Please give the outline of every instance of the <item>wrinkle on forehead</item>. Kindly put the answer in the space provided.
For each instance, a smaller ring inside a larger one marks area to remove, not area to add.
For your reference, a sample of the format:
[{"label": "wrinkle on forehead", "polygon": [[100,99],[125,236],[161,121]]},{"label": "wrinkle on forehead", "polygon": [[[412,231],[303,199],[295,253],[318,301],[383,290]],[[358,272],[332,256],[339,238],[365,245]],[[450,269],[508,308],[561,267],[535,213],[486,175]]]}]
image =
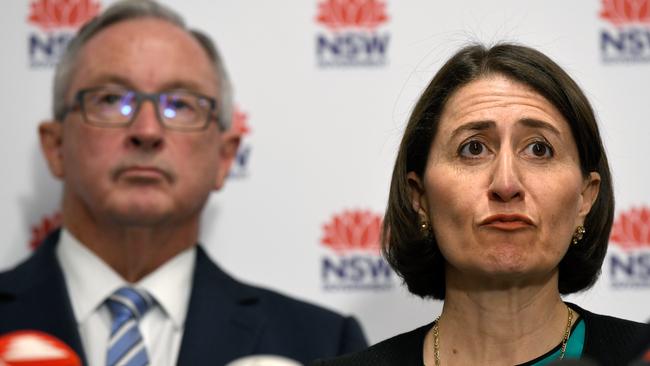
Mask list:
[{"label": "wrinkle on forehead", "polygon": [[[476,80],[460,88],[453,94],[444,107],[443,114],[446,118],[456,121],[476,120],[482,115],[482,111],[487,111],[492,108],[530,108],[532,112],[537,112],[549,119],[563,121],[563,117],[555,107],[545,98],[528,86],[520,82],[514,81],[502,75],[498,74]],[[489,88],[484,87],[489,84]]]},{"label": "wrinkle on forehead", "polygon": [[217,90],[217,75],[209,56],[198,42],[185,30],[164,20],[153,18],[137,18],[119,22],[104,29],[91,38],[82,48],[76,63],[77,71],[73,78],[69,92],[74,92],[79,86],[86,87],[91,85],[84,85],[112,77],[126,79],[135,87],[144,91],[159,91],[166,84],[180,84],[195,85],[200,89],[195,91],[216,96]]}]

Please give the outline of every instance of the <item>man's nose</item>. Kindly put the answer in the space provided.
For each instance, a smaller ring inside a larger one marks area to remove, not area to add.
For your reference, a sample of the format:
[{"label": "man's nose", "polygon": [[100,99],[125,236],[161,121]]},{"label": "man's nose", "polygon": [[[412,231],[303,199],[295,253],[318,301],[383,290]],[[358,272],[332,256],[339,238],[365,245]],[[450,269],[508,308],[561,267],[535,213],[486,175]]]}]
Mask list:
[{"label": "man's nose", "polygon": [[127,141],[130,146],[138,149],[147,150],[158,150],[163,147],[163,136],[165,128],[160,121],[156,109],[156,105],[150,100],[143,100],[139,110],[137,110],[132,122],[128,127],[129,136]]},{"label": "man's nose", "polygon": [[488,193],[490,199],[499,202],[509,202],[515,200],[521,200],[525,197],[520,175],[519,167],[516,163],[516,158],[511,151],[500,151],[495,160],[491,173],[491,178]]}]

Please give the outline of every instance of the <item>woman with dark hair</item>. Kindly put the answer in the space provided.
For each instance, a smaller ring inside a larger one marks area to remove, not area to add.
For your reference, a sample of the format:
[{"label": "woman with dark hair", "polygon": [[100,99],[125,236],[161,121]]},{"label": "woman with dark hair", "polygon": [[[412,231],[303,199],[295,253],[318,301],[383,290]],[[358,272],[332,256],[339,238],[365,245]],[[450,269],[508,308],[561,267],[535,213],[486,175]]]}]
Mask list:
[{"label": "woman with dark hair", "polygon": [[405,130],[393,172],[387,211],[385,216],[382,241],[384,255],[412,293],[422,297],[444,300],[442,314],[432,323],[380,343],[361,352],[317,365],[542,365],[562,358],[589,358],[603,365],[619,365],[631,340],[648,326],[638,323],[595,314],[562,300],[561,295],[585,290],[596,282],[606,251],[615,207],[610,170],[592,108],[580,88],[558,65],[537,50],[518,45],[502,44],[489,48],[478,45],[462,48],[441,68],[418,101]]}]

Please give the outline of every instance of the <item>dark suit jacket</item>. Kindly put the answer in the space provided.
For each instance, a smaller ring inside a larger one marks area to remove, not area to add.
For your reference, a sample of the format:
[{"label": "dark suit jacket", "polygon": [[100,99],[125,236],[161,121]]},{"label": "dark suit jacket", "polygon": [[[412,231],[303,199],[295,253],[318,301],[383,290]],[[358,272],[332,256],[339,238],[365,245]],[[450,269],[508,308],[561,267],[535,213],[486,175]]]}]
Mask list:
[{"label": "dark suit jacket", "polygon": [[[333,312],[266,290],[242,284],[227,275],[213,263],[199,246],[188,312],[178,360],[178,365],[223,365],[242,356],[254,354],[271,354],[283,356],[305,363],[317,358],[338,355],[365,348],[366,342],[360,327],[354,318],[339,316]],[[0,334],[11,331],[28,329],[44,331],[64,341],[85,359],[81,342],[62,271],[56,258],[55,250],[60,232],[56,232],[45,240],[43,244],[32,256],[12,270],[0,274]]]},{"label": "dark suit jacket", "polygon": [[[599,366],[624,366],[629,356],[628,352],[630,343],[635,341],[645,331],[650,329],[649,325],[592,313],[568,302],[568,305],[584,319],[586,328],[584,348],[582,357],[591,360],[596,361]],[[425,335],[431,330],[432,323],[391,338],[381,342],[363,351],[331,360],[319,360],[311,365],[318,366],[422,366],[422,352]]]},{"label": "dark suit jacket", "polygon": [[647,357],[646,354],[650,353],[650,323],[645,332],[634,342],[630,346],[628,353],[629,364],[634,366],[638,365],[641,366],[650,365],[650,362]]}]

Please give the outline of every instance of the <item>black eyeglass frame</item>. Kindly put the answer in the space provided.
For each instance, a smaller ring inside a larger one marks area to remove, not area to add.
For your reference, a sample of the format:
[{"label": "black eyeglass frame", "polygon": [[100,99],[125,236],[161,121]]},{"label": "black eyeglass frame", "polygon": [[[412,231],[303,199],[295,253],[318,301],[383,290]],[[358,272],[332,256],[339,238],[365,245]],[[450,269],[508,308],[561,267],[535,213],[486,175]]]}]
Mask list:
[{"label": "black eyeglass frame", "polygon": [[[127,88],[122,88],[128,92],[132,92],[135,96],[136,105],[131,117],[127,122],[121,123],[112,123],[92,122],[87,118],[84,102],[84,95],[87,93],[110,88],[105,86],[89,88],[79,90],[75,95],[73,104],[66,105],[59,119],[62,123],[68,115],[73,112],[80,111],[84,122],[90,125],[107,128],[121,128],[126,127],[132,124],[140,110],[143,102],[147,100],[154,104],[156,116],[159,123],[166,128],[172,130],[188,132],[205,130],[208,126],[211,120],[214,119],[221,131],[225,131],[225,126],[223,126],[216,113],[217,102],[214,98],[195,92],[183,89],[162,91],[157,93],[146,93]],[[207,101],[209,104],[209,109],[204,123],[199,127],[181,128],[167,124],[160,113],[160,96],[173,93],[175,91],[181,91]]]}]

